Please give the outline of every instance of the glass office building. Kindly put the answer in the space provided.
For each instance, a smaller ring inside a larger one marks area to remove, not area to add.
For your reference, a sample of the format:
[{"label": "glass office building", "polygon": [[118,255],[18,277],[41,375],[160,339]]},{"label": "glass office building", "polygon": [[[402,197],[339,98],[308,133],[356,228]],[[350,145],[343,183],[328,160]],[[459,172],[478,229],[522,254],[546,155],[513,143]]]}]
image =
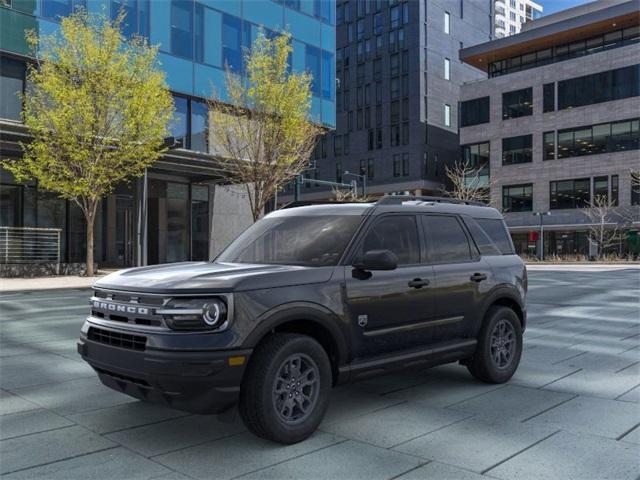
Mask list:
[{"label": "glass office building", "polygon": [[[225,66],[239,73],[243,72],[243,51],[251,45],[261,28],[268,35],[287,29],[292,34],[293,50],[290,64],[294,71],[309,71],[312,75],[312,119],[327,128],[335,127],[335,0],[7,0],[0,3],[0,155],[4,158],[20,158],[19,143],[29,136],[21,124],[21,96],[25,91],[25,68],[30,59],[25,34],[29,29],[41,34],[50,34],[58,30],[60,19],[78,8],[115,18],[122,9],[126,15],[122,30],[128,37],[137,34],[148,38],[150,44],[160,46],[159,60],[175,102],[175,116],[170,129],[178,147],[166,154],[149,172],[146,180],[122,186],[104,202],[96,226],[96,260],[101,264],[118,266],[209,258],[210,248],[212,184],[224,180],[208,145],[206,99],[214,93],[225,98]],[[82,261],[84,257],[84,224],[81,213],[72,204],[38,188],[37,184],[18,184],[7,171],[2,171],[0,190],[0,226],[56,227],[62,229],[63,259],[68,262]]]}]

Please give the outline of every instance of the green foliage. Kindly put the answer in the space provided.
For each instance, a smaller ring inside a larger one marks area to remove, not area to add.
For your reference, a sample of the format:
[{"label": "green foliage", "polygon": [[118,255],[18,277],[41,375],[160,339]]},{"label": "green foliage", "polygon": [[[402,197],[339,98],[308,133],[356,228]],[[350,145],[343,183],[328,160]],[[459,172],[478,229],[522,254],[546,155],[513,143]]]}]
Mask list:
[{"label": "green foliage", "polygon": [[62,20],[60,34],[37,38],[32,31],[28,37],[29,44],[39,52],[38,63],[31,66],[28,72],[28,90],[24,100],[24,122],[34,137],[32,142],[24,145],[24,160],[5,164],[19,179],[36,178],[41,187],[82,203],[82,199],[99,199],[109,194],[118,183],[140,174],[159,157],[173,110],[173,104],[162,73],[156,66],[157,49],[146,46],[143,40],[139,38],[126,42],[119,29],[120,19],[114,24],[102,17],[91,17],[81,12]]},{"label": "green foliage", "polygon": [[142,174],[161,155],[164,139],[168,134],[167,125],[173,114],[173,102],[164,80],[164,75],[157,65],[157,47],[148,47],[142,37],[127,41],[120,30],[123,14],[113,23],[104,17],[80,12],[62,19],[60,33],[39,37],[32,31],[26,37],[38,61],[29,67],[27,78],[28,89],[24,98],[24,121],[34,140],[23,145],[24,155],[22,160],[2,163],[20,180],[37,179],[39,186],[76,202],[86,215],[88,236],[88,256],[93,244],[93,224],[99,200],[110,194],[117,184]]},{"label": "green foliage", "polygon": [[310,74],[291,72],[288,62],[292,51],[290,34],[284,33],[270,40],[260,32],[250,51],[245,52],[246,78],[240,77],[227,69],[226,82],[227,99],[214,98],[211,102],[210,123],[211,142],[227,168],[231,180],[246,185],[254,220],[259,217],[266,203],[287,183],[306,168],[320,128],[309,120],[311,101]]}]

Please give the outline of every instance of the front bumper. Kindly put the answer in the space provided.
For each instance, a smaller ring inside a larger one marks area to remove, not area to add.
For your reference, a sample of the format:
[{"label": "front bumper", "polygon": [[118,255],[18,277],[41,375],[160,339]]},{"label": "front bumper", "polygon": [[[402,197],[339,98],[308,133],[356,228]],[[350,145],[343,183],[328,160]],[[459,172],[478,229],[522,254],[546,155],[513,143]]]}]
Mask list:
[{"label": "front bumper", "polygon": [[[109,345],[90,340],[84,331],[77,343],[78,354],[94,368],[103,384],[113,389],[142,400],[163,404],[176,409],[194,413],[207,414],[219,413],[234,405],[238,400],[241,382],[251,350],[221,350],[199,351],[145,349],[140,351]],[[238,357],[244,357],[243,365],[238,365]],[[235,366],[230,365],[229,357],[234,357]]]}]

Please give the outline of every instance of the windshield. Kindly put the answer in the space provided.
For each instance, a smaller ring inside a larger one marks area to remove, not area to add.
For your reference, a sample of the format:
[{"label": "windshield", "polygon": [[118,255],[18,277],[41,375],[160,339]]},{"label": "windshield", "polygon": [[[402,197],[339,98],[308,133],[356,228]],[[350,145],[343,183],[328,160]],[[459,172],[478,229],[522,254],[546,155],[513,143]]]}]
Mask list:
[{"label": "windshield", "polygon": [[317,267],[337,265],[348,243],[363,218],[358,215],[332,216],[287,216],[267,218],[262,219],[249,228],[225,249],[215,261],[221,262],[294,265]]}]

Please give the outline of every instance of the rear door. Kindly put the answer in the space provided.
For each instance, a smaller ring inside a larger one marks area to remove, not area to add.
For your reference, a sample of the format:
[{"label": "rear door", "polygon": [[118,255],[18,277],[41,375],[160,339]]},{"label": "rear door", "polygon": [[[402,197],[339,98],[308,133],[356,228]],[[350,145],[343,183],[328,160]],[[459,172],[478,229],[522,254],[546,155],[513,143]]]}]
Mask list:
[{"label": "rear door", "polygon": [[434,298],[434,316],[433,341],[448,340],[458,337],[467,337],[472,334],[481,306],[483,295],[489,287],[492,273],[490,267],[481,258],[477,249],[460,218],[455,215],[437,215],[421,215],[421,221],[427,242],[427,254],[429,262],[434,267],[435,281],[432,287]]},{"label": "rear door", "polygon": [[356,355],[364,357],[427,343],[426,332],[422,327],[430,320],[433,313],[433,298],[429,286],[434,281],[433,268],[424,264],[423,244],[420,235],[419,218],[412,214],[386,214],[373,219],[371,225],[364,231],[355,251],[354,259],[370,250],[386,249],[392,251],[398,258],[398,266],[395,270],[362,272],[350,266],[345,266],[346,301],[352,324],[352,329]]}]

